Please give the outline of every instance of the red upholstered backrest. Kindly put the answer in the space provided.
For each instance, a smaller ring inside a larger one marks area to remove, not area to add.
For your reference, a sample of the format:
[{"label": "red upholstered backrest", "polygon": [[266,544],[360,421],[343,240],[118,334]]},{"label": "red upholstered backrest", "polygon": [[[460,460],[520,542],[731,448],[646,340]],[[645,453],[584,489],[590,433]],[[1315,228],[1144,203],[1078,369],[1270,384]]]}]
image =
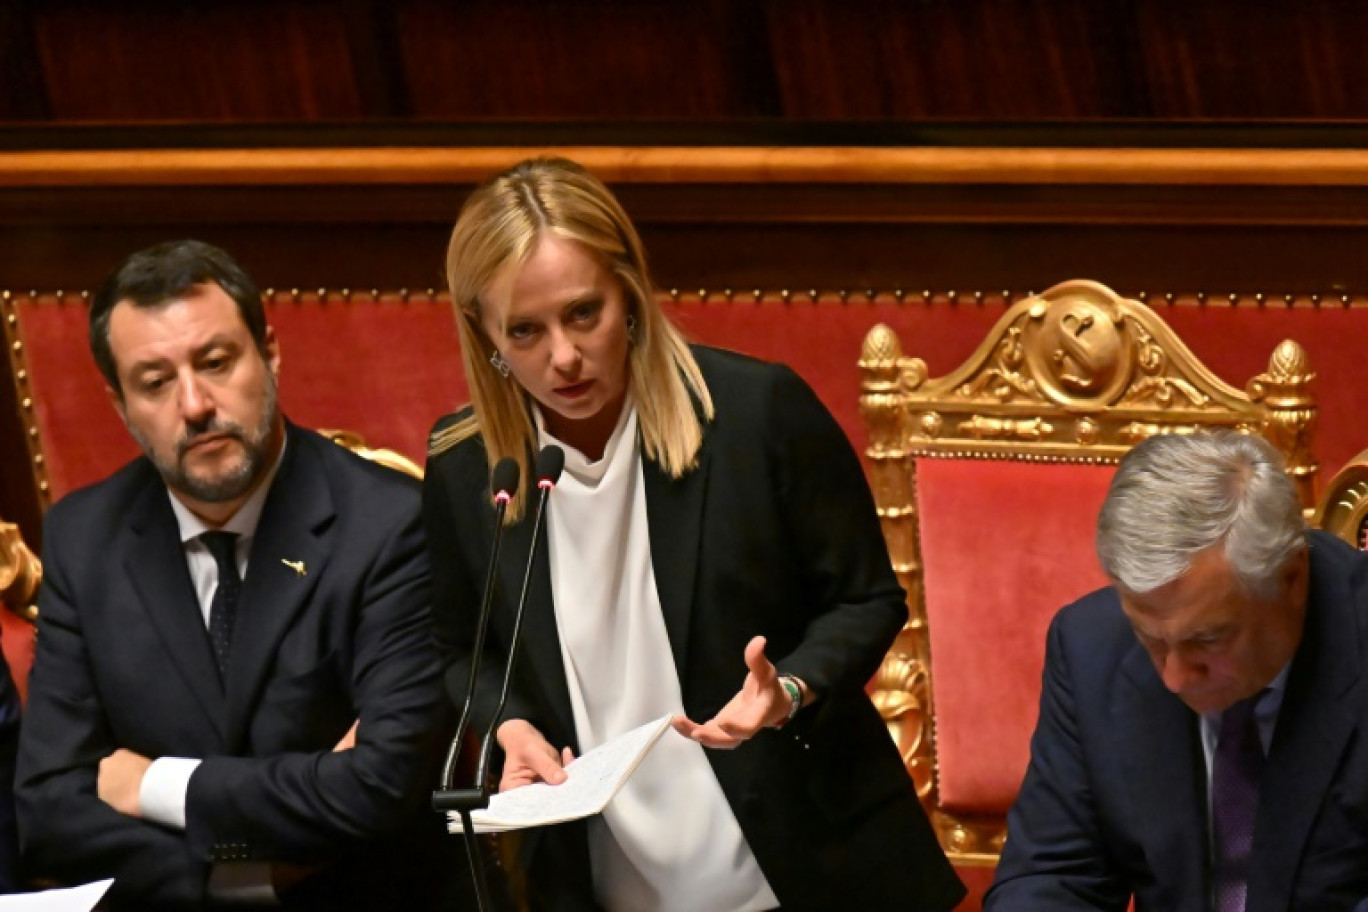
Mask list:
[{"label": "red upholstered backrest", "polygon": [[[467,399],[452,308],[444,301],[425,295],[307,295],[279,294],[267,303],[268,320],[275,329],[282,353],[280,396],[284,412],[301,426],[344,429],[360,433],[371,446],[393,448],[422,464],[432,422]],[[49,296],[15,301],[29,420],[38,432],[51,500],[103,478],[137,454],[137,449],[108,400],[102,378],[92,363],[87,340],[87,306],[81,295]],[[24,693],[34,647],[32,626],[4,611],[0,639],[17,684]]]},{"label": "red upholstered backrest", "polygon": [[[346,429],[361,434],[369,445],[394,449],[422,464],[428,430],[439,415],[451,411],[467,399],[453,312],[445,300],[423,295],[304,295],[279,294],[267,302],[267,319],[275,329],[282,354],[280,397],[285,414],[302,426]],[[102,380],[89,355],[86,331],[87,309],[81,297],[22,299],[16,307],[35,419],[42,444],[53,501],[73,489],[101,480],[138,452],[108,401]]]},{"label": "red upholstered backrest", "polygon": [[[865,333],[876,323],[886,323],[904,339],[913,339],[932,376],[950,371],[967,357],[1005,310],[999,295],[980,303],[951,303],[941,296],[905,304],[884,295],[872,300],[854,293],[844,301],[829,296],[817,301],[796,292],[789,303],[769,292],[758,302],[749,294],[699,296],[681,292],[678,300],[666,300],[666,309],[692,339],[788,363],[810,383],[861,452],[866,436],[858,411],[859,375],[853,368]],[[327,309],[308,294],[291,324],[302,324],[303,333],[280,331],[286,364],[281,394],[291,417],[305,425],[327,426],[338,408],[323,409],[326,420],[315,421],[308,411],[317,403],[300,388],[311,384],[305,359],[321,339],[363,354],[376,363],[355,365],[359,382],[371,382],[389,361],[399,365],[387,381],[400,384],[416,410],[420,401],[431,403],[432,412],[416,423],[406,416],[369,416],[378,429],[365,434],[371,443],[394,448],[412,457],[422,456],[422,438],[433,419],[464,401],[465,387],[458,362],[433,362],[433,351],[456,352],[454,321],[442,297],[434,306],[425,296],[412,296],[381,314],[352,314],[351,327],[377,330],[370,338],[337,342],[321,317],[341,311],[341,295],[330,295]],[[28,345],[27,355],[40,387],[37,402],[53,486],[56,495],[101,477],[133,454],[133,445],[107,406],[86,345],[84,303],[79,295],[67,295],[62,304],[48,294],[39,307],[21,296],[16,309]],[[1247,378],[1265,369],[1269,353],[1285,337],[1302,342],[1320,376],[1354,375],[1355,351],[1339,343],[1364,331],[1365,310],[1355,308],[1223,307],[1214,305],[1162,307],[1162,315],[1216,374],[1229,379]],[[1351,420],[1357,405],[1355,385],[1318,383],[1317,391],[1324,417],[1312,445],[1315,457],[1325,468],[1342,466],[1363,446]],[[348,365],[324,365],[320,377],[329,378]],[[271,305],[271,319],[283,319],[284,303]],[[59,401],[66,428],[49,413]],[[426,361],[408,357],[415,345]],[[385,303],[403,300],[397,295],[381,295]]]},{"label": "red upholstered backrest", "polygon": [[86,327],[88,309],[82,296],[67,295],[59,299],[50,295],[17,301],[16,312],[33,411],[53,501],[74,489],[101,479],[138,453],[136,447],[107,399],[103,381],[91,358]]},{"label": "red upholstered backrest", "polygon": [[771,292],[757,300],[752,294],[710,295],[700,301],[697,295],[681,294],[678,300],[665,299],[665,310],[690,340],[734,350],[790,366],[809,383],[862,455],[868,438],[859,412],[860,374],[855,368],[865,335],[876,323],[884,323],[906,337],[924,340],[930,353],[924,356],[933,370],[949,370],[974,347],[1004,311],[1000,304],[955,305],[941,298],[911,307],[886,296],[850,295],[845,301],[829,295],[816,300],[806,292],[793,294],[788,301]]},{"label": "red upholstered backrest", "polygon": [[361,434],[370,446],[395,449],[422,465],[426,454],[428,433],[437,418],[469,400],[460,358],[454,312],[445,297],[383,295],[377,300],[368,294],[354,293],[347,299],[336,293],[321,300],[315,295],[302,295],[296,300],[280,299],[267,312],[282,347],[281,400],[290,419],[306,427],[347,429]]},{"label": "red upholstered backrest", "polygon": [[941,807],[951,813],[1005,815],[1015,797],[1029,758],[1029,740],[1037,718],[1046,629],[1053,614],[1063,605],[1107,582],[1093,556],[1094,525],[1114,466],[1036,463],[984,459],[922,458],[917,463],[917,500],[932,673]]},{"label": "red upholstered backrest", "polygon": [[[352,294],[280,293],[267,302],[267,314],[279,337],[282,354],[281,401],[287,415],[302,426],[350,429],[363,435],[370,445],[393,448],[421,463],[432,421],[467,401],[454,317],[444,295]],[[881,320],[902,331],[947,341],[947,352],[967,350],[1001,312],[993,307],[954,307],[944,304],[910,307],[888,300],[757,300],[747,295],[703,301],[683,294],[679,299],[664,298],[665,309],[691,339],[790,364],[813,387],[860,451],[866,438],[858,413],[859,377],[853,366],[868,327]],[[87,348],[85,299],[78,295],[41,295],[36,299],[18,297],[16,307],[52,499],[105,477],[136,454],[136,448],[110,406]]]}]

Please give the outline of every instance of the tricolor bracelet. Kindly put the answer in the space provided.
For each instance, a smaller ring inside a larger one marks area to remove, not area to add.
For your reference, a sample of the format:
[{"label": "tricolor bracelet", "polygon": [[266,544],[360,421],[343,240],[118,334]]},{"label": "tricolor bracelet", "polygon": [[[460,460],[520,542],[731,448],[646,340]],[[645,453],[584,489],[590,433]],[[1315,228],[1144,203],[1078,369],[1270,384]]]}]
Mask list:
[{"label": "tricolor bracelet", "polygon": [[803,697],[802,688],[797,679],[791,675],[786,674],[778,677],[779,682],[790,699],[790,706],[786,718],[782,724],[786,724],[791,721],[802,707],[803,703]]}]

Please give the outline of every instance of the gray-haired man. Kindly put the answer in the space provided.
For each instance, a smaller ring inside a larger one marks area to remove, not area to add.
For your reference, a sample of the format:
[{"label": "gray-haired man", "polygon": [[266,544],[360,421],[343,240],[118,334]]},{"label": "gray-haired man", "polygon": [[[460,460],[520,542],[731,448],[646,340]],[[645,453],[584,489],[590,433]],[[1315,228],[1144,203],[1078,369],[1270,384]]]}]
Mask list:
[{"label": "gray-haired man", "polygon": [[1134,448],[1118,469],[1099,518],[1097,553],[1113,585],[1061,610],[1049,632],[1043,694],[1028,773],[1008,824],[1008,842],[985,908],[991,911],[1125,909],[1133,896],[1138,912],[1235,912],[1296,909],[1350,909],[1368,893],[1368,653],[1368,557],[1328,535],[1305,530],[1295,490],[1275,450],[1258,437],[1223,433],[1156,437]]}]

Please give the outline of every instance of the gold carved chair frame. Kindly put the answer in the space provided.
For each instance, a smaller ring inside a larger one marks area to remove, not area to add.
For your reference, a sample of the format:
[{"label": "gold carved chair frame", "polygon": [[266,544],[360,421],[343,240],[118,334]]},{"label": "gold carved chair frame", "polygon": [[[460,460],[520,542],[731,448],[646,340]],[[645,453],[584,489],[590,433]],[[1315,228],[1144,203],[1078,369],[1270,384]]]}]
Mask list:
[{"label": "gold carved chair frame", "polygon": [[1327,484],[1313,519],[1313,525],[1334,534],[1346,542],[1362,550],[1368,550],[1368,450],[1364,450],[1343,467]]},{"label": "gold carved chair frame", "polygon": [[[873,698],[889,728],[948,854],[958,864],[995,865],[1005,838],[1005,818],[963,819],[939,808],[934,691],[917,510],[917,459],[937,456],[1114,465],[1131,446],[1150,435],[1222,427],[1265,436],[1283,453],[1309,515],[1317,467],[1308,450],[1318,411],[1308,386],[1314,377],[1302,346],[1288,339],[1273,351],[1265,371],[1250,379],[1242,391],[1227,384],[1204,367],[1154,311],[1095,282],[1075,280],[1014,304],[966,362],[947,376],[931,378],[922,359],[904,356],[897,334],[881,323],[866,334],[861,359],[861,413],[869,433],[868,457],[876,502],[894,566],[907,593],[909,618],[873,682]],[[1356,510],[1368,513],[1368,465],[1364,464],[1357,488]]]}]

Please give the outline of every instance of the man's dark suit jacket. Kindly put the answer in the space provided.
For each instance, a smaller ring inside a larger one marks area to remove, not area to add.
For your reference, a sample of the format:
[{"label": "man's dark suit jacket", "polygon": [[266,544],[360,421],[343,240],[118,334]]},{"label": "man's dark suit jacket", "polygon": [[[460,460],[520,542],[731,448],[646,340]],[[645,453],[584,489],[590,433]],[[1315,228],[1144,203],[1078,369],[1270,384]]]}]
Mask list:
[{"label": "man's dark suit jacket", "polygon": [[[840,429],[808,387],[789,369],[713,349],[694,350],[716,407],[694,470],[677,481],[642,460],[654,575],[687,715],[706,721],[737,693],[745,677],[744,647],[757,634],[768,636],[767,654],[779,669],[803,679],[821,697],[781,730],[765,730],[735,750],[706,752],[722,789],[763,872],[786,910],[857,908],[951,909],[964,893],[934,836],[888,733],[862,689],[907,617],[903,593],[894,576],[861,467]],[[438,635],[452,657],[447,680],[454,700],[464,701],[476,610],[490,550],[492,514],[484,443],[476,436],[429,459],[424,509],[433,553]],[[531,586],[515,685],[506,717],[527,719],[554,744],[579,750],[556,631],[547,549],[542,541]],[[580,822],[538,832],[528,840],[529,878],[539,908],[576,909],[593,905],[586,827]],[[533,526],[531,511],[504,533],[498,577],[499,593],[476,711],[481,729],[492,713]]]},{"label": "man's dark suit jacket", "polygon": [[[114,876],[113,900],[135,907],[202,904],[211,862],[257,860],[327,866],[293,895],[295,904],[337,908],[422,908],[436,888],[419,858],[440,836],[440,820],[421,805],[434,780],[446,703],[430,626],[430,583],[417,482],[365,461],[311,432],[289,427],[286,450],[255,534],[237,616],[226,683],[220,679],[164,484],[148,460],[138,459],[104,482],[74,493],[53,507],[46,519],[38,643],[20,752],[17,795],[23,849],[31,874],[70,883]],[[189,782],[184,833],[118,814],[96,796],[97,761],[120,746],[147,756],[204,758]],[[356,748],[334,754],[333,747],[359,717]],[[302,574],[284,562],[303,562]]]},{"label": "man's dark suit jacket", "polygon": [[[1008,822],[1008,840],[986,908],[992,912],[1099,909],[1124,910],[1133,892],[1138,912],[1207,912],[1210,907],[1207,780],[1197,715],[1165,688],[1122,613],[1114,589],[1094,593],[1058,613],[1049,634],[1042,701],[1028,772]],[[1368,633],[1368,556],[1323,533],[1310,531],[1310,594],[1303,639],[1293,661],[1269,753],[1254,838],[1247,912],[1349,910],[1368,895]]]}]

